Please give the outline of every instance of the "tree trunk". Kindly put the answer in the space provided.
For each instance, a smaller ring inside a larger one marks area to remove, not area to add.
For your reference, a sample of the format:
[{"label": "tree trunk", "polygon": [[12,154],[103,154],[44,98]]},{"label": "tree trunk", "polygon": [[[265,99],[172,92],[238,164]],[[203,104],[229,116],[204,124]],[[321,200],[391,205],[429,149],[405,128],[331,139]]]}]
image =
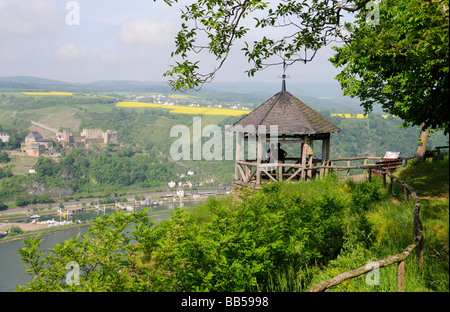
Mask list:
[{"label": "tree trunk", "polygon": [[429,128],[426,129],[421,131],[419,142],[417,150],[415,159],[418,161],[419,161],[423,162],[425,155],[429,133]]}]

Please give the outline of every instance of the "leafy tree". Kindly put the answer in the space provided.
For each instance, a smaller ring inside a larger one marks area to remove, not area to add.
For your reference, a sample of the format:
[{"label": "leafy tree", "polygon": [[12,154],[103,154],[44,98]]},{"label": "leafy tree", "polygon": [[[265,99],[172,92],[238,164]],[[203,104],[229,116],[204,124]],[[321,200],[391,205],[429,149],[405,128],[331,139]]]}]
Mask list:
[{"label": "leafy tree", "polygon": [[[371,111],[373,103],[380,103],[387,112],[401,117],[408,124],[419,126],[448,130],[449,115],[447,107],[448,90],[448,0],[421,1],[413,0],[351,1],[308,0],[275,2],[250,0],[246,1],[224,1],[200,0],[184,7],[180,16],[184,21],[175,40],[176,47],[171,56],[180,58],[165,75],[172,78],[170,84],[177,90],[196,88],[212,80],[229,55],[233,44],[240,39],[244,39],[251,27],[259,29],[274,27],[282,29],[280,38],[263,36],[252,43],[246,42],[243,50],[247,59],[254,66],[247,71],[251,77],[258,71],[272,65],[281,64],[289,65],[299,61],[307,62],[312,60],[317,50],[334,41],[343,40],[345,45],[337,49],[338,53],[331,61],[337,66],[345,66],[337,78],[346,94],[359,97],[366,111]],[[214,70],[202,74],[200,61],[195,61],[195,54],[206,51],[214,55],[218,63]],[[344,12],[358,13],[354,22],[345,22]],[[170,5],[174,5],[178,0],[164,0]],[[378,12],[380,19],[372,19]],[[250,26],[249,20],[253,17],[254,23]]]},{"label": "leafy tree", "polygon": [[12,226],[9,230],[9,234],[12,235],[17,235],[23,233],[23,230],[18,226]]},{"label": "leafy tree", "polygon": [[36,200],[38,204],[39,203],[53,203],[54,201],[51,195],[47,193],[42,193],[38,195]]},{"label": "leafy tree", "polygon": [[13,175],[11,169],[9,168],[0,168],[0,179],[7,177],[11,177]]},{"label": "leafy tree", "polygon": [[0,211],[5,210],[7,210],[8,209],[8,205],[7,205],[2,201],[0,199]]},{"label": "leafy tree", "polygon": [[41,180],[45,179],[45,177],[51,177],[57,175],[59,170],[59,164],[50,158],[41,156],[36,163],[35,167],[37,175],[37,177]]},{"label": "leafy tree", "polygon": [[[11,160],[9,156],[6,152],[2,152],[4,153],[0,153],[0,163],[6,163],[10,161]],[[2,140],[1,143],[3,143]]]},{"label": "leafy tree", "polygon": [[[344,11],[352,12],[362,9],[370,0],[352,0],[344,2],[324,0],[320,1],[262,1],[256,0],[226,1],[201,0],[185,6],[181,11],[181,17],[184,21],[175,39],[176,48],[171,54],[181,58],[165,75],[174,78],[170,83],[174,89],[183,90],[200,87],[204,82],[210,82],[229,56],[233,44],[248,35],[249,29],[282,28],[282,34],[276,38],[263,36],[251,43],[245,42],[244,54],[247,59],[254,66],[247,71],[251,77],[258,71],[275,64],[283,64],[283,58],[290,64],[300,61],[305,62],[311,61],[319,48],[342,36],[341,18]],[[211,53],[218,63],[213,70],[203,73],[199,61],[195,61],[192,56],[204,51]],[[169,5],[174,5],[179,0],[163,0]]]},{"label": "leafy tree", "polygon": [[336,49],[337,53],[331,60],[334,65],[343,69],[337,78],[346,95],[359,98],[366,112],[370,112],[374,104],[380,103],[384,110],[403,119],[406,124],[434,129],[444,129],[448,134],[449,120],[448,102],[449,96],[449,54],[448,1],[392,0],[380,1],[379,9],[380,19],[378,24],[372,25],[365,22],[369,11],[361,10],[357,16],[357,20],[352,29],[350,37],[345,45]]},{"label": "leafy tree", "polygon": [[24,206],[28,205],[30,202],[30,200],[28,196],[24,195],[20,195],[16,197],[15,203],[16,205],[21,207]]}]

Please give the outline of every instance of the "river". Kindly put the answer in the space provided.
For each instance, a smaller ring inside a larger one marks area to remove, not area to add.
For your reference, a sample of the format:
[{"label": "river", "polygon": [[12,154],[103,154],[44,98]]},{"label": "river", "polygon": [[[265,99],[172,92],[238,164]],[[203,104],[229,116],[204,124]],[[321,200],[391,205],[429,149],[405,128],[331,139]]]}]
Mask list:
[{"label": "river", "polygon": [[[25,274],[24,263],[20,258],[19,249],[24,247],[23,239],[0,243],[0,292],[9,292],[17,290],[17,284],[23,284],[31,281],[31,276]],[[53,248],[56,244],[60,243],[81,233],[83,235],[87,233],[87,227],[75,228],[77,229],[65,230],[46,234],[41,236],[42,240],[40,250],[47,250]],[[105,212],[92,210],[77,214],[73,216],[73,221],[82,220],[82,221],[94,218],[100,215],[113,213],[117,210],[111,209],[106,209]],[[180,206],[180,202],[175,202],[159,206],[156,208],[152,208],[152,211],[162,210],[167,208],[172,209]],[[152,216],[150,218],[158,220],[164,220],[169,218],[169,214],[160,214],[162,215]],[[57,221],[59,221],[59,216],[52,215],[41,219],[42,221],[54,218]],[[184,207],[193,206],[198,204],[201,202],[185,202]]]}]

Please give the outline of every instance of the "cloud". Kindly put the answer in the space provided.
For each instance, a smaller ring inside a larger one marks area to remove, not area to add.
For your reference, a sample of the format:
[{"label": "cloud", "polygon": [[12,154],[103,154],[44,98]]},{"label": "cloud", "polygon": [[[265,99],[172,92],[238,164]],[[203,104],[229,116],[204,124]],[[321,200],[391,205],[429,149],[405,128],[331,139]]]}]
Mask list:
[{"label": "cloud", "polygon": [[76,44],[72,42],[69,42],[64,44],[57,49],[55,53],[56,58],[60,61],[71,61],[79,58],[80,54],[80,53],[79,49]]},{"label": "cloud", "polygon": [[31,1],[27,0],[0,0],[0,37],[13,36],[25,36],[43,34],[55,34],[62,28],[64,21],[64,14],[62,10],[58,5],[55,0],[35,0]]},{"label": "cloud", "polygon": [[124,23],[120,28],[117,34],[120,42],[129,45],[138,45],[160,47],[168,47],[173,41],[174,35],[173,31],[174,27],[170,22],[164,21],[160,21],[158,22],[145,19],[139,19],[137,20],[130,20]]},{"label": "cloud", "polygon": [[107,63],[115,63],[119,62],[119,59],[115,53],[111,52],[105,52],[101,54],[100,59],[102,62]]}]

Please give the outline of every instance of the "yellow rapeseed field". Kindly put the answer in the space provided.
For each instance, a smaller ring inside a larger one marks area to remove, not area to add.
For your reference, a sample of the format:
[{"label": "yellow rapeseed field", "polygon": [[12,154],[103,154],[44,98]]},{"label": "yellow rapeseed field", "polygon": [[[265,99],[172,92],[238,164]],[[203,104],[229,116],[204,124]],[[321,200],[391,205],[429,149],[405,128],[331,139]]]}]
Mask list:
[{"label": "yellow rapeseed field", "polygon": [[157,104],[152,103],[136,102],[120,102],[115,106],[122,107],[136,107],[143,108],[147,107],[152,108],[160,108],[169,109],[171,114],[172,113],[188,114],[201,115],[199,114],[208,115],[217,115],[238,116],[250,113],[250,111],[244,110],[239,110],[216,108],[199,107],[179,106],[173,106]]},{"label": "yellow rapeseed field", "polygon": [[204,113],[211,109],[209,108],[197,107],[179,106],[174,106],[170,107],[167,107],[170,109],[170,113],[193,114],[206,114]]},{"label": "yellow rapeseed field", "polygon": [[[355,118],[359,119],[368,118],[368,115],[362,114],[342,114],[339,113],[335,114],[329,114],[333,117],[350,118]],[[385,119],[389,117],[389,115],[381,115],[381,117],[385,118]]]},{"label": "yellow rapeseed field", "polygon": [[226,109],[218,108],[212,108],[202,114],[211,115],[222,115],[235,116],[239,116],[245,114],[249,114],[250,112],[251,111],[243,110]]},{"label": "yellow rapeseed field", "polygon": [[136,102],[120,102],[116,104],[116,106],[121,107],[139,108],[152,107],[160,107],[164,106],[164,105],[152,103]]},{"label": "yellow rapeseed field", "polygon": [[170,93],[169,98],[174,99],[184,99],[195,98],[195,96],[191,96],[182,94],[171,94]]}]

